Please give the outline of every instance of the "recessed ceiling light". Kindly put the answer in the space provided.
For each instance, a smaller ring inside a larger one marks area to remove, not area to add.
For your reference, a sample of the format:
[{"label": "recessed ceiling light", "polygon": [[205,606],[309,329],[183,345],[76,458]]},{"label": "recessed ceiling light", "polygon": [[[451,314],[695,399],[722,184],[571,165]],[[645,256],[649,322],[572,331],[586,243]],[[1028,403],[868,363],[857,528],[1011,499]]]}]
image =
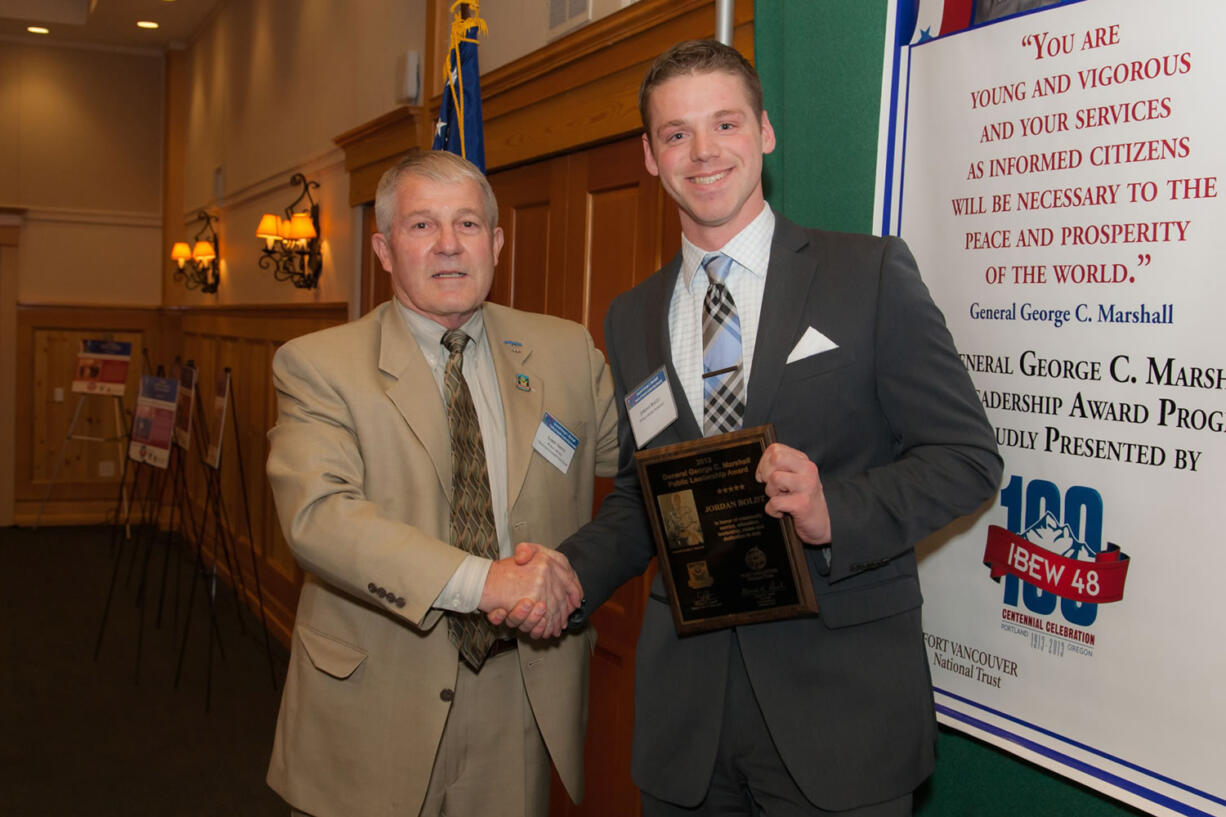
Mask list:
[{"label": "recessed ceiling light", "polygon": [[144,29],[155,29],[159,28],[159,24],[155,22],[149,21],[138,21],[137,26]]},{"label": "recessed ceiling light", "polygon": [[49,29],[41,26],[28,26],[27,29],[28,32],[38,34],[48,34],[50,33]]}]

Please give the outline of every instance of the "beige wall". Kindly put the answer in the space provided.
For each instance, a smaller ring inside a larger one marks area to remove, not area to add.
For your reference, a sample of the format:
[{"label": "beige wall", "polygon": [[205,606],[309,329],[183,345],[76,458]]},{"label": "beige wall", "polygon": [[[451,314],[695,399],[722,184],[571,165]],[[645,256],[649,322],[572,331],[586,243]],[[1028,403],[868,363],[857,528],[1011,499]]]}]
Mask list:
[{"label": "beige wall", "polygon": [[125,53],[0,42],[0,169],[0,205],[25,209],[16,291],[19,302],[133,304],[160,304],[159,255],[163,61],[157,53]]},{"label": "beige wall", "polygon": [[[546,45],[557,37],[549,34],[549,0],[487,0],[481,6],[481,16],[487,23],[490,34],[480,43],[479,60],[482,73],[498,68]],[[590,0],[591,21],[598,20],[624,7],[632,5],[638,0]],[[563,29],[563,34],[575,29]]]},{"label": "beige wall", "polygon": [[[336,136],[401,105],[403,59],[407,50],[424,54],[426,0],[365,0],[361,3],[245,0],[224,3],[200,30],[181,61],[186,96],[182,167],[170,170],[182,172],[182,232],[196,231],[192,221],[200,208],[221,215],[222,283],[215,297],[187,291],[180,285],[166,285],[167,304],[230,304],[351,301],[356,288],[358,247],[342,152],[332,142]],[[299,193],[288,182],[297,170],[321,184],[314,194],[321,207],[324,267],[318,291],[304,291],[276,281],[257,265],[262,244],[253,234],[262,212],[281,212]]]}]

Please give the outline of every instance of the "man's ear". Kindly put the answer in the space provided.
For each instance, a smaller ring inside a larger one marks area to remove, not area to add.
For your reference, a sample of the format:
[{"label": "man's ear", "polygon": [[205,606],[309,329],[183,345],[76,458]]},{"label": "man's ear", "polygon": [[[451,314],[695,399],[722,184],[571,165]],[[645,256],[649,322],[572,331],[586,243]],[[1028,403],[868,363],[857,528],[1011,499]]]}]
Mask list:
[{"label": "man's ear", "polygon": [[765,108],[761,117],[761,124],[763,151],[764,154],[769,154],[775,149],[776,145],[775,135]]},{"label": "man's ear", "polygon": [[497,265],[502,247],[504,246],[505,236],[504,232],[501,227],[495,227],[492,234],[492,249],[493,263]]},{"label": "man's ear", "polygon": [[385,271],[390,273],[392,270],[390,246],[386,237],[381,233],[377,232],[372,234],[371,243],[374,251]]},{"label": "man's ear", "polygon": [[642,136],[642,140],[644,155],[645,167],[650,174],[657,177],[659,176],[659,167],[652,152],[649,134],[645,133]]}]

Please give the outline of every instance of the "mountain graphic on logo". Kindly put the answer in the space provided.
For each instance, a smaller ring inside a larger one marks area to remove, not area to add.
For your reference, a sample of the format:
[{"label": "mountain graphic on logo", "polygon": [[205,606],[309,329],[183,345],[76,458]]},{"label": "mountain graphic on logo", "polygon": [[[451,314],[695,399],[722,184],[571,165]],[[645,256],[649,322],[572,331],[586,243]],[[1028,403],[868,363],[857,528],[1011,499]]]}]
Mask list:
[{"label": "mountain graphic on logo", "polygon": [[1043,517],[1022,533],[1022,538],[1029,542],[1040,546],[1052,552],[1057,552],[1066,558],[1093,561],[1097,553],[1093,548],[1084,542],[1078,540],[1069,525],[1059,523],[1051,512],[1047,512]]}]

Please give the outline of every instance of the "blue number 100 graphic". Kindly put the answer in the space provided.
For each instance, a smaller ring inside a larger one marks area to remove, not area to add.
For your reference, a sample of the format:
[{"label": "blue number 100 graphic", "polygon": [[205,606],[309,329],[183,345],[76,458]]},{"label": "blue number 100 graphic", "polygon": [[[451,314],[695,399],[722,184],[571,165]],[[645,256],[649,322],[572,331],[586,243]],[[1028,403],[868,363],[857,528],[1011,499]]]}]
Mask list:
[{"label": "blue number 100 graphic", "polygon": [[[1015,474],[1001,493],[1001,505],[1007,510],[1007,526],[1010,531],[1020,536],[1048,513],[1068,526],[1077,540],[1083,543],[1094,553],[1102,552],[1103,502],[1098,490],[1082,486],[1068,488],[1062,500],[1059,489],[1053,482],[1038,479],[1030,481],[1023,490],[1023,479]],[[1058,597],[1012,575],[1004,575],[1004,604],[1018,607],[1019,587],[1022,602],[1027,610],[1039,615],[1051,615],[1059,601],[1062,615],[1071,624],[1084,627],[1091,625],[1096,619],[1098,605]]]}]

